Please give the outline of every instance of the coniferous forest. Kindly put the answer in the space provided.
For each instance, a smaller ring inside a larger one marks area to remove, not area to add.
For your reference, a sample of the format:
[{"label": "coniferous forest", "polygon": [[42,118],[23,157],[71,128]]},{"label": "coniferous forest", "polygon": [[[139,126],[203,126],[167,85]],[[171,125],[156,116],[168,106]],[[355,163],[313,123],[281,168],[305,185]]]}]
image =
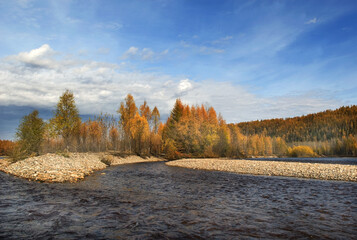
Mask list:
[{"label": "coniferous forest", "polygon": [[356,156],[357,116],[357,105],[342,107],[335,110],[329,110],[304,116],[284,119],[276,119],[247,122],[236,124],[244,135],[251,136],[255,135],[264,136],[268,136],[272,138],[282,138],[288,145],[306,145],[312,147],[318,154],[325,155]]},{"label": "coniferous forest", "polygon": [[333,111],[329,110],[322,112],[299,117],[246,122],[235,124],[227,124],[221,115],[216,113],[215,108],[202,105],[190,106],[177,99],[167,120],[160,118],[160,113],[157,107],[150,108],[146,101],[138,106],[132,95],[128,94],[118,108],[117,115],[101,114],[86,121],[81,120],[72,91],[66,90],[60,97],[52,118],[47,121],[43,121],[36,110],[23,118],[17,130],[16,137],[16,142],[5,140],[0,141],[0,155],[9,155],[16,159],[21,159],[29,156],[52,152],[70,151],[75,152],[100,152],[109,151],[126,154],[136,154],[142,156],[160,156],[170,159],[197,157],[222,157],[239,158],[261,156],[281,156],[302,157],[335,156],[357,156],[357,106],[343,107]]}]

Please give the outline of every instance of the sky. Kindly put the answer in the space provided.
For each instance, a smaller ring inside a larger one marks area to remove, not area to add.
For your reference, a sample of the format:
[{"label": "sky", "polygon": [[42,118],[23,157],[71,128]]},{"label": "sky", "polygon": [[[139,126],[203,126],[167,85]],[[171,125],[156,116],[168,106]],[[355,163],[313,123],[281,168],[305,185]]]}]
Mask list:
[{"label": "sky", "polygon": [[201,0],[134,0],[128,1],[112,0],[96,1],[46,0],[42,1],[22,0],[0,0],[0,139],[12,139],[21,118],[35,109],[40,110],[40,116],[46,120],[50,118],[61,94],[67,89],[73,91],[80,114],[85,118],[102,112],[117,115],[116,111],[128,92],[132,94],[138,106],[146,100],[151,107],[157,106],[165,122],[177,97],[189,105],[203,104],[214,107],[228,123],[275,118],[292,117],[357,104],[357,1],[335,0],[306,1],[292,0],[277,1]]}]

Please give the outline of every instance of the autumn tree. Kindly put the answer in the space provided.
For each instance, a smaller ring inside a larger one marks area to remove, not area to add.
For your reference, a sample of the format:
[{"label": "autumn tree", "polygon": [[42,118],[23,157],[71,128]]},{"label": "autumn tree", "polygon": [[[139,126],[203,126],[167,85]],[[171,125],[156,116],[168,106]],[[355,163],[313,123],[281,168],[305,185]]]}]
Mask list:
[{"label": "autumn tree", "polygon": [[159,133],[158,132],[160,121],[160,115],[159,111],[155,105],[154,109],[153,109],[151,114],[152,118],[153,127],[152,127],[154,135],[155,134]]},{"label": "autumn tree", "polygon": [[357,105],[352,106],[342,107],[333,111],[329,110],[304,116],[282,119],[274,119],[258,121],[244,122],[237,124],[240,128],[243,134],[249,136],[256,134],[269,136],[273,138],[278,136],[288,143],[297,142],[319,142],[338,139],[342,139],[343,136],[348,137],[351,133],[354,137],[357,133]]},{"label": "autumn tree", "polygon": [[148,106],[146,101],[144,101],[144,103],[140,106],[139,110],[140,108],[140,116],[144,117],[146,118],[148,123],[152,122],[151,121],[152,116],[151,113],[150,107]]},{"label": "autumn tree", "polygon": [[163,131],[163,139],[165,140],[171,138],[170,145],[175,145],[175,149],[176,148],[178,147],[178,143],[174,141],[176,140],[179,132],[177,130],[179,123],[183,113],[184,107],[180,99],[177,99],[168,119],[166,123],[165,127]]},{"label": "autumn tree", "polygon": [[153,130],[151,133],[150,144],[151,144],[150,149],[152,154],[157,156],[161,154],[162,150],[162,133],[164,128],[164,124],[160,122],[158,128],[158,129],[156,134]]},{"label": "autumn tree", "polygon": [[273,143],[273,153],[277,155],[278,156],[283,156],[287,154],[288,148],[287,144],[286,143],[282,138],[278,137],[276,138],[274,138]]},{"label": "autumn tree", "polygon": [[193,106],[191,107],[182,103],[180,99],[177,99],[165,126],[163,130],[162,138],[163,142],[163,148],[167,157],[171,158],[182,157],[191,157],[195,156],[200,157],[228,156],[231,152],[230,139],[230,132],[225,122],[222,117],[217,118],[217,115],[213,107],[197,106]]},{"label": "autumn tree", "polygon": [[123,150],[126,151],[132,151],[132,141],[133,139],[131,133],[132,126],[133,122],[132,120],[135,116],[138,111],[133,96],[129,93],[125,99],[125,102],[121,102],[120,107],[117,112],[120,114],[120,118],[119,123],[120,124],[122,128],[124,133],[123,146]]},{"label": "autumn tree", "polygon": [[89,121],[88,124],[88,133],[90,142],[89,145],[91,150],[94,151],[101,151],[101,144],[100,144],[102,136],[102,126],[99,121]]},{"label": "autumn tree", "polygon": [[82,122],[80,125],[79,129],[80,131],[79,130],[80,138],[80,147],[82,151],[85,150],[89,150],[87,143],[88,139],[88,126],[86,122]]},{"label": "autumn tree", "polygon": [[223,156],[225,157],[229,155],[230,153],[230,133],[228,128],[225,122],[221,116],[219,116],[219,123],[218,136],[218,140],[215,146],[215,150],[219,156]]},{"label": "autumn tree", "polygon": [[170,119],[174,122],[178,123],[183,114],[184,108],[184,106],[181,100],[179,99],[177,99],[174,106],[173,110],[171,112]]},{"label": "autumn tree", "polygon": [[118,149],[119,135],[118,129],[114,126],[113,126],[110,128],[109,135],[110,140],[113,150],[117,150]]},{"label": "autumn tree", "polygon": [[55,111],[53,121],[57,134],[63,138],[65,147],[68,151],[70,142],[75,135],[78,130],[80,126],[81,120],[78,109],[77,109],[74,96],[72,92],[67,89],[60,98]]},{"label": "autumn tree", "polygon": [[150,132],[149,125],[145,116],[140,116],[137,112],[135,116],[131,121],[131,130],[130,128],[131,135],[133,142],[133,149],[136,154],[141,155],[147,155],[149,152],[148,148],[149,146],[149,140]]},{"label": "autumn tree", "polygon": [[0,156],[7,155],[9,155],[13,148],[14,148],[15,144],[13,141],[7,140],[0,140]]},{"label": "autumn tree", "polygon": [[19,126],[16,133],[16,137],[18,138],[21,149],[23,151],[28,155],[34,153],[38,155],[40,152],[41,143],[43,142],[44,136],[45,123],[44,122],[41,118],[38,117],[39,113],[36,109],[31,113],[23,117]]}]

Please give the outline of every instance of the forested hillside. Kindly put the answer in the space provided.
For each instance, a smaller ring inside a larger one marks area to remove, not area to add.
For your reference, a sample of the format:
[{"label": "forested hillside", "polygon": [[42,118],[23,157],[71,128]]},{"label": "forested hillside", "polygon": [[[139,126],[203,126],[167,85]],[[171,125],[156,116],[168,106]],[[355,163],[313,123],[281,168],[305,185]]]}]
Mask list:
[{"label": "forested hillside", "polygon": [[260,135],[264,135],[272,137],[281,137],[287,142],[298,142],[321,141],[327,141],[333,139],[346,137],[357,134],[357,105],[342,107],[333,111],[329,110],[304,116],[284,119],[276,119],[248,122],[244,122],[237,124],[244,135],[252,135],[256,134]]}]

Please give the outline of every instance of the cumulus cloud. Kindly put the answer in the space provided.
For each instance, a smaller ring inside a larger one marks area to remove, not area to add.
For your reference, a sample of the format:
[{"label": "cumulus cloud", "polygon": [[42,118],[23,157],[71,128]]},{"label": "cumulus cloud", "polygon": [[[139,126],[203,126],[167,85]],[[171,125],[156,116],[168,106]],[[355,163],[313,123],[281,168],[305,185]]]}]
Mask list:
[{"label": "cumulus cloud", "polygon": [[169,50],[167,49],[161,52],[154,52],[152,49],[148,48],[139,49],[139,48],[132,46],[123,54],[122,58],[125,59],[132,59],[151,60],[156,60],[162,57],[167,54],[168,54]]},{"label": "cumulus cloud", "polygon": [[52,57],[55,52],[48,44],[45,44],[40,47],[36,49],[34,49],[28,52],[21,52],[16,56],[12,56],[12,59],[18,60],[18,61],[29,65],[41,67],[52,67],[53,65],[53,61]]},{"label": "cumulus cloud", "polygon": [[183,79],[185,80],[181,80],[178,85],[178,91],[181,92],[187,91],[191,89],[192,87],[192,85],[189,79]]},{"label": "cumulus cloud", "polygon": [[[63,59],[53,58],[54,50],[46,44],[37,49],[0,59],[0,106],[30,106],[42,108],[54,108],[60,96],[66,88],[73,91],[81,114],[96,114],[103,112],[115,114],[120,103],[128,93],[132,93],[138,105],[146,99],[150,106],[157,106],[163,115],[168,114],[174,103],[176,98],[180,97],[183,102],[192,105],[206,103],[211,105],[226,118],[228,122],[235,122],[266,118],[294,116],[338,107],[340,103],[330,96],[313,93],[294,95],[289,95],[272,98],[262,98],[251,93],[243,87],[229,82],[203,81],[199,82],[188,78],[184,78],[157,73],[128,71],[117,64],[101,62],[80,60],[69,57]],[[56,68],[44,67],[40,68],[34,65],[42,65],[47,62]],[[141,50],[133,47],[130,51],[135,53]]]},{"label": "cumulus cloud", "polygon": [[131,47],[123,54],[123,58],[125,59],[133,57],[137,55],[139,51],[140,50],[136,47],[133,46]]}]

